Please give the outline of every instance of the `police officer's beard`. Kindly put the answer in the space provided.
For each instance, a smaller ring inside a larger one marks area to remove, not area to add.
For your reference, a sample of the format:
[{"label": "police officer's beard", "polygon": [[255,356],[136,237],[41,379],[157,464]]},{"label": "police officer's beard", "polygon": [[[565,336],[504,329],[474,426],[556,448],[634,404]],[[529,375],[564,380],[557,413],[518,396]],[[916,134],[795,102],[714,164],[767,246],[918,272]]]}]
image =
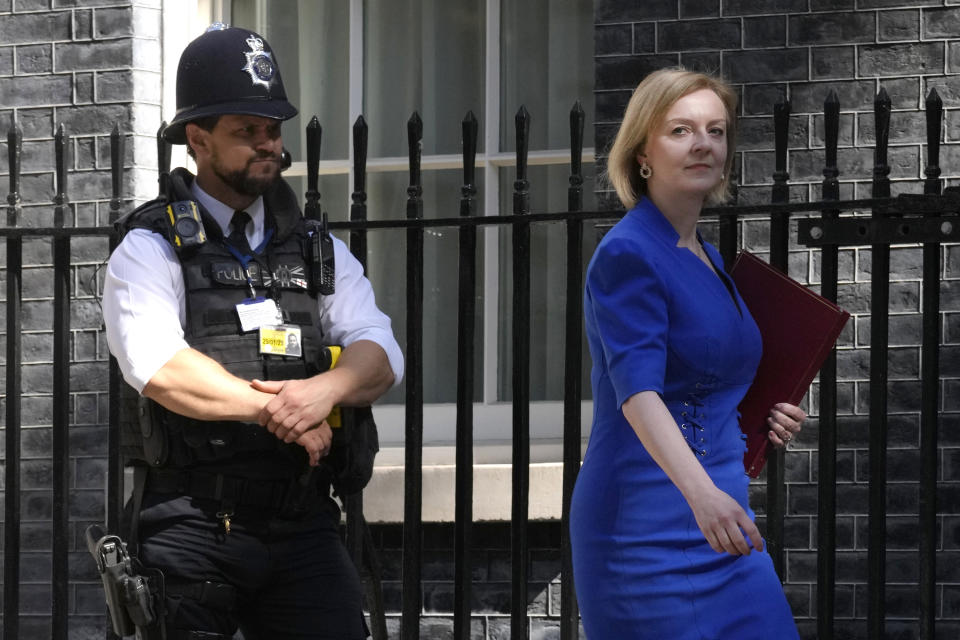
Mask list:
[{"label": "police officer's beard", "polygon": [[279,177],[279,158],[275,162],[276,171],[267,176],[251,176],[249,170],[253,160],[263,160],[263,157],[258,157],[249,162],[243,169],[232,171],[223,171],[217,158],[212,164],[212,170],[218,178],[236,192],[245,195],[255,197],[262,195],[274,184]]}]

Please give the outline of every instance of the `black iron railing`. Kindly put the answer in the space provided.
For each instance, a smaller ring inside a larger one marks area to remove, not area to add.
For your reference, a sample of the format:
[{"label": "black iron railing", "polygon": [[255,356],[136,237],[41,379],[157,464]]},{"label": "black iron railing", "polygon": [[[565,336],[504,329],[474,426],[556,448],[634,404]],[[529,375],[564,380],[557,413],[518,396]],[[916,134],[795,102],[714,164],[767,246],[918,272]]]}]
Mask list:
[{"label": "black iron railing", "polygon": [[[533,225],[564,223],[567,234],[564,417],[561,558],[561,638],[577,637],[578,621],[567,531],[569,503],[580,462],[582,316],[581,312],[583,224],[618,218],[620,211],[582,212],[583,111],[577,103],[570,113],[571,157],[567,212],[531,213],[527,172],[527,138],[530,116],[522,107],[516,118],[517,166],[512,215],[475,216],[477,122],[471,112],[463,119],[463,180],[459,217],[424,220],[420,160],[423,125],[416,112],[408,121],[409,171],[405,219],[366,220],[366,124],[361,117],[354,126],[354,181],[349,220],[329,222],[331,228],[349,232],[351,252],[365,265],[368,233],[386,229],[406,229],[406,376],[404,524],[403,529],[401,631],[404,639],[419,638],[422,579],[423,328],[424,230],[449,227],[459,231],[459,266],[454,553],[454,637],[470,637],[474,403],[474,350],[478,225],[508,225],[512,230],[513,296],[512,330],[513,486],[511,520],[511,637],[527,638],[529,454],[530,235]],[[923,324],[921,381],[919,546],[920,638],[934,639],[936,616],[937,533],[939,296],[941,243],[960,240],[960,195],[942,191],[939,164],[942,106],[934,90],[927,100],[927,166],[923,194],[891,198],[887,152],[891,102],[881,90],[876,103],[877,130],[872,198],[840,201],[837,155],[839,100],[832,92],[825,103],[825,164],[820,202],[790,202],[787,157],[788,102],[775,106],[775,160],[771,203],[708,208],[704,218],[716,220],[719,248],[728,266],[737,253],[739,223],[745,219],[769,218],[770,263],[787,271],[792,216],[798,213],[798,244],[818,249],[821,259],[821,293],[831,300],[838,299],[838,247],[869,246],[872,255],[869,460],[868,638],[883,637],[885,617],[887,386],[887,348],[890,244],[923,243]],[[53,638],[67,638],[69,554],[74,548],[69,529],[69,419],[70,249],[73,236],[109,236],[112,248],[117,240],[111,227],[70,227],[66,176],[68,139],[61,126],[55,139],[57,188],[53,228],[22,227],[19,190],[21,137],[16,128],[8,134],[10,184],[7,227],[0,230],[7,248],[6,448],[4,558],[4,638],[19,638],[20,510],[22,240],[26,237],[52,238],[54,249],[54,304],[53,533]],[[834,353],[821,370],[818,401],[817,636],[824,640],[834,637],[837,536],[837,361]],[[765,531],[778,573],[785,577],[784,518],[787,510],[783,454],[771,458],[766,473]],[[119,374],[111,365],[109,461],[105,516],[110,530],[119,527],[123,482],[117,437]],[[381,614],[378,571],[362,518],[362,496],[347,502],[347,545],[356,561],[369,568],[368,606]],[[315,118],[307,127],[307,185],[305,214],[314,219],[324,219],[317,184],[321,130]],[[110,140],[113,169],[110,221],[116,220],[121,201],[123,138],[115,128]],[[170,168],[169,147],[158,142],[160,176]],[[374,637],[386,637],[382,616],[374,616]]]}]

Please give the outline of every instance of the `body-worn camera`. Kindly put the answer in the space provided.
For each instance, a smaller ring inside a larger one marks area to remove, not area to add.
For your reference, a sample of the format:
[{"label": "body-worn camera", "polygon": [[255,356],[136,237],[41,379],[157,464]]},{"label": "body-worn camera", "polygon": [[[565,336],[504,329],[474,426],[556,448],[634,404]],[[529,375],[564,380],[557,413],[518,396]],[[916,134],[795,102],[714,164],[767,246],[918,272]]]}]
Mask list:
[{"label": "body-worn camera", "polygon": [[192,199],[170,203],[167,207],[167,213],[171,226],[174,246],[178,251],[186,248],[200,246],[207,241],[197,204]]}]

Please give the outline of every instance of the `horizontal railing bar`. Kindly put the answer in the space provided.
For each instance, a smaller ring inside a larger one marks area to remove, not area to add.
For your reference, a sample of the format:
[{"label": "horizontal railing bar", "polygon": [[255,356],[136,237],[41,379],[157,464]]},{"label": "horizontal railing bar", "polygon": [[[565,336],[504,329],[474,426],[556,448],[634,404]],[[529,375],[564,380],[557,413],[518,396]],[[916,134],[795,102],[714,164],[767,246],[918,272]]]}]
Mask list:
[{"label": "horizontal railing bar", "polygon": [[[755,215],[783,212],[804,212],[850,210],[874,208],[873,217],[891,215],[903,216],[906,210],[917,216],[942,214],[948,210],[934,205],[924,208],[925,203],[944,202],[942,197],[910,194],[909,199],[897,198],[871,198],[848,200],[801,202],[777,204],[737,205],[704,208],[702,217],[715,217]],[[522,216],[510,215],[416,219],[329,221],[330,229],[348,230],[357,229],[397,229],[509,224],[519,221]],[[112,226],[19,228],[0,227],[0,237],[75,236],[108,236],[116,231]],[[591,220],[615,220],[625,215],[623,210],[544,213],[523,214],[522,219],[530,223],[561,221],[572,219]],[[957,209],[960,214],[960,200],[956,200]]]},{"label": "horizontal railing bar", "polygon": [[713,217],[731,215],[752,215],[772,213],[789,213],[819,211],[824,212],[841,210],[874,209],[870,213],[872,217],[888,215],[923,214],[942,214],[951,210],[960,213],[960,199],[954,200],[955,207],[945,208],[942,204],[945,198],[914,194],[906,194],[898,197],[870,198],[847,200],[828,200],[750,205],[735,205],[707,207],[702,210],[701,217]]},{"label": "horizontal railing bar", "polygon": [[37,237],[41,236],[55,238],[85,236],[108,236],[116,232],[112,226],[94,226],[92,227],[38,227],[34,228],[20,227],[0,227],[0,237]]},{"label": "horizontal railing bar", "polygon": [[[870,199],[758,205],[743,205],[707,208],[702,211],[702,217],[719,217],[768,214],[774,212],[830,211],[890,206],[892,208],[904,204],[896,198],[883,198],[881,199]],[[514,215],[499,215],[495,216],[480,216],[468,219],[456,217],[412,220],[407,219],[387,220],[368,220],[361,223],[342,221],[330,221],[331,229],[350,229],[360,226],[370,229],[380,228],[443,227],[508,224],[518,221],[518,217]],[[605,211],[538,213],[527,214],[523,219],[532,223],[543,222],[565,221],[570,219],[593,220],[616,220],[624,215],[624,210],[609,210]],[[874,211],[874,217],[889,215],[905,215],[903,206],[887,211]],[[931,210],[916,211],[917,214],[934,215],[943,214],[942,210]]]},{"label": "horizontal railing bar", "polygon": [[909,244],[931,242],[956,242],[960,237],[960,225],[956,217],[952,215],[945,216],[935,215],[916,217],[895,217],[875,219],[847,217],[843,218],[823,219],[809,218],[800,220],[797,229],[799,242],[807,246],[821,246],[832,244],[848,247],[855,246]]},{"label": "horizontal railing bar", "polygon": [[[570,149],[557,149],[528,152],[528,165],[568,165],[570,161]],[[368,173],[403,171],[409,170],[409,158],[405,156],[369,158],[365,167]],[[445,170],[462,168],[462,154],[437,154],[422,157],[420,168],[424,170]],[[477,154],[475,166],[482,167],[489,165],[503,167],[516,165],[516,152],[500,152],[489,154]],[[350,159],[319,161],[319,175],[347,175],[352,167]],[[283,172],[286,177],[298,177],[307,175],[306,161],[295,161]],[[587,148],[582,152],[582,161],[586,163],[595,163],[594,148]]]}]

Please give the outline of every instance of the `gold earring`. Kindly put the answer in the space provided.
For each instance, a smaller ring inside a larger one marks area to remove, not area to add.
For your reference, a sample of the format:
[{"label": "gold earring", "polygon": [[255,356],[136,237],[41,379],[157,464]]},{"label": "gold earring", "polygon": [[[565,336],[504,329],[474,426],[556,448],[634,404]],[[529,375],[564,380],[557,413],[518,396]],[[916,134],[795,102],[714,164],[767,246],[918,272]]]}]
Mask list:
[{"label": "gold earring", "polygon": [[652,176],[653,172],[652,168],[645,162],[647,161],[642,161],[639,170],[639,174],[643,179],[648,180]]}]

